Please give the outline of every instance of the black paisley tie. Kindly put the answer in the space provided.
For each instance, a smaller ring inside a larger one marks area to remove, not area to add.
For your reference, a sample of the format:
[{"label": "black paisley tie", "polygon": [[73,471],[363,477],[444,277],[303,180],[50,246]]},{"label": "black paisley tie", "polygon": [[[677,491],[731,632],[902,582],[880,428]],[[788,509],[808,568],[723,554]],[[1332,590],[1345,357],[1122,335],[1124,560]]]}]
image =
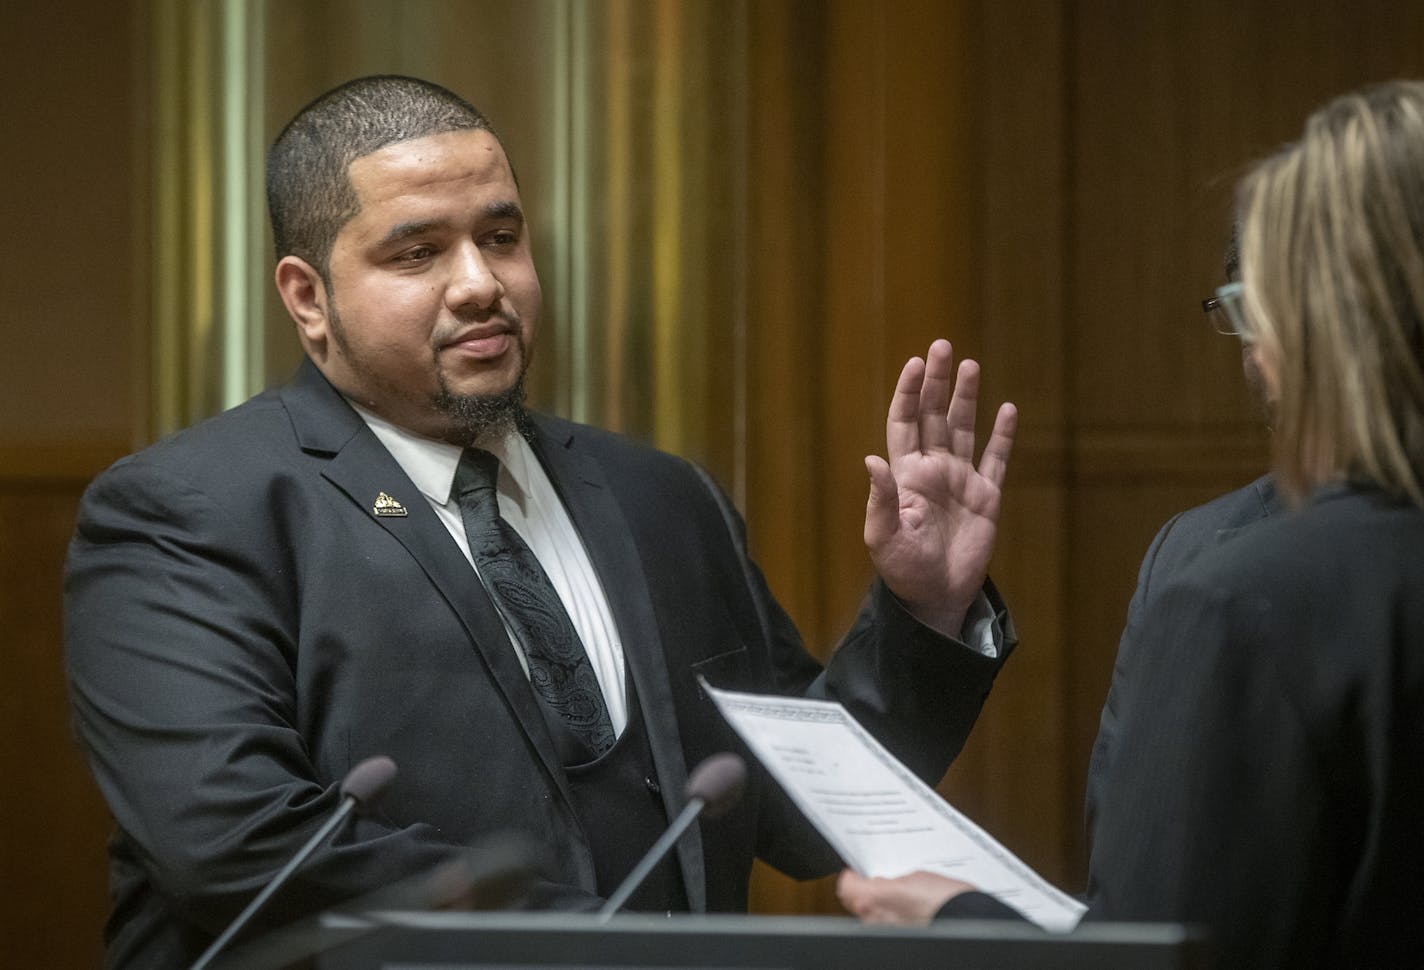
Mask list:
[{"label": "black paisley tie", "polygon": [[606,703],[590,660],[560,598],[540,563],[518,533],[499,514],[496,490],[499,461],[492,453],[469,447],[462,454],[454,484],[469,547],[481,579],[515,635],[526,656],[532,685],[548,706],[560,715],[572,732],[599,756],[613,745],[615,737]]}]

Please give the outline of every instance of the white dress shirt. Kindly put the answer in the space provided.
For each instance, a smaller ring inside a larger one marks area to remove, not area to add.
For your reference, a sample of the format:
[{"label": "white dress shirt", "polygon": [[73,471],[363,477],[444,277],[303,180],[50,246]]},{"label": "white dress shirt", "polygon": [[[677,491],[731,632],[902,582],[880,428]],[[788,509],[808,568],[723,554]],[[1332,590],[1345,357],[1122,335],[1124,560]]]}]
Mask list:
[{"label": "white dress shirt", "polygon": [[[600,685],[615,733],[621,735],[628,722],[624,651],[604,591],[577,530],[528,442],[515,433],[483,447],[501,461],[496,490],[501,517],[523,538],[551,580],[583,644]],[[354,404],[356,410],[425,497],[475,571],[457,498],[451,492],[463,448],[415,435]],[[505,626],[527,676],[527,660],[506,619]]]}]

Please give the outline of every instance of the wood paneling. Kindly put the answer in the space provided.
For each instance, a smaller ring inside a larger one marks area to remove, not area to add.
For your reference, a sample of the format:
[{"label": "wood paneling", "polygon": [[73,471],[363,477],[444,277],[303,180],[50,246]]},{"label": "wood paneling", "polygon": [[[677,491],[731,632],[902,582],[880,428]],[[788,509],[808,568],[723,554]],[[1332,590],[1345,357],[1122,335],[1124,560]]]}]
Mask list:
[{"label": "wood paneling", "polygon": [[0,442],[43,444],[75,438],[128,441],[139,404],[131,378],[139,331],[133,311],[141,297],[137,272],[144,258],[144,236],[135,229],[141,204],[133,197],[142,155],[138,137],[146,117],[134,44],[137,29],[129,3],[82,2],[53,5],[7,4],[0,20],[0,55],[6,90],[0,101],[0,129],[5,143],[0,159],[0,220],[7,239],[0,267]]},{"label": "wood paneling", "polygon": [[48,5],[8,4],[0,26],[0,63],[4,63],[5,95],[0,100],[0,218],[7,240],[0,266],[0,710],[0,772],[6,795],[0,802],[0,964],[10,967],[92,968],[100,965],[102,924],[107,908],[105,848],[109,819],[71,735],[61,648],[61,568],[79,494],[92,475],[132,446],[145,402],[140,385],[146,238],[141,228],[147,200],[138,192],[145,163],[147,113],[139,10],[135,3],[89,1]]},{"label": "wood paneling", "polygon": [[6,528],[0,551],[0,642],[3,646],[4,686],[0,691],[0,777],[6,780],[7,796],[0,802],[0,883],[6,887],[4,906],[0,908],[0,947],[6,965],[65,968],[98,967],[102,949],[100,931],[107,904],[104,844],[110,822],[70,730],[61,648],[61,570],[78,498],[93,469],[75,476],[68,457],[51,472],[44,471],[44,455],[22,458],[12,452],[3,456],[29,471],[25,478],[0,477],[0,520]]},{"label": "wood paneling", "polygon": [[1070,204],[1064,190],[1069,132],[1060,72],[1066,60],[1062,5],[976,3],[974,38],[975,111],[959,137],[974,154],[976,218],[968,249],[971,267],[958,298],[972,310],[970,347],[985,367],[983,427],[1000,399],[1012,399],[1020,408],[1020,433],[1006,488],[1001,538],[991,572],[1013,610],[1022,647],[1001,674],[982,719],[942,788],[950,799],[1052,880],[1061,882],[1069,872],[1065,852],[1069,827],[1059,801],[1067,780],[1064,683],[1070,642],[1064,624],[1069,543],[1063,514],[1071,458],[1065,367],[1070,339],[1064,320],[1065,237]]}]

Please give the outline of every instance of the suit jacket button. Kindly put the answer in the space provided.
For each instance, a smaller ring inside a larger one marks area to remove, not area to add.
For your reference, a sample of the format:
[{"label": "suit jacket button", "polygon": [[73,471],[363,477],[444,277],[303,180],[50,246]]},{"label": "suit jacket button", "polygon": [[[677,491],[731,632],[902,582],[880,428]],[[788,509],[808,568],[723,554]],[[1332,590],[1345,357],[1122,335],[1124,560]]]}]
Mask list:
[{"label": "suit jacket button", "polygon": [[657,781],[652,776],[647,776],[644,781],[647,789],[650,793],[656,796],[661,794],[661,789]]}]

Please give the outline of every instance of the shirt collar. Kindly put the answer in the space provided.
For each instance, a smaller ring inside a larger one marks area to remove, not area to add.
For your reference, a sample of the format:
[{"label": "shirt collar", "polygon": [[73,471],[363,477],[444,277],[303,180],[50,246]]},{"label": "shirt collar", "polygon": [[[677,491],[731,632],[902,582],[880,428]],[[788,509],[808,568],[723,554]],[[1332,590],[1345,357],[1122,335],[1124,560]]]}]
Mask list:
[{"label": "shirt collar", "polygon": [[[415,434],[390,422],[359,405],[348,401],[417,487],[427,498],[439,505],[446,505],[451,499],[454,479],[463,450],[459,446]],[[500,477],[501,492],[512,485],[515,498],[530,495],[529,480],[530,445],[516,431],[482,446],[499,459],[504,472]]]}]

